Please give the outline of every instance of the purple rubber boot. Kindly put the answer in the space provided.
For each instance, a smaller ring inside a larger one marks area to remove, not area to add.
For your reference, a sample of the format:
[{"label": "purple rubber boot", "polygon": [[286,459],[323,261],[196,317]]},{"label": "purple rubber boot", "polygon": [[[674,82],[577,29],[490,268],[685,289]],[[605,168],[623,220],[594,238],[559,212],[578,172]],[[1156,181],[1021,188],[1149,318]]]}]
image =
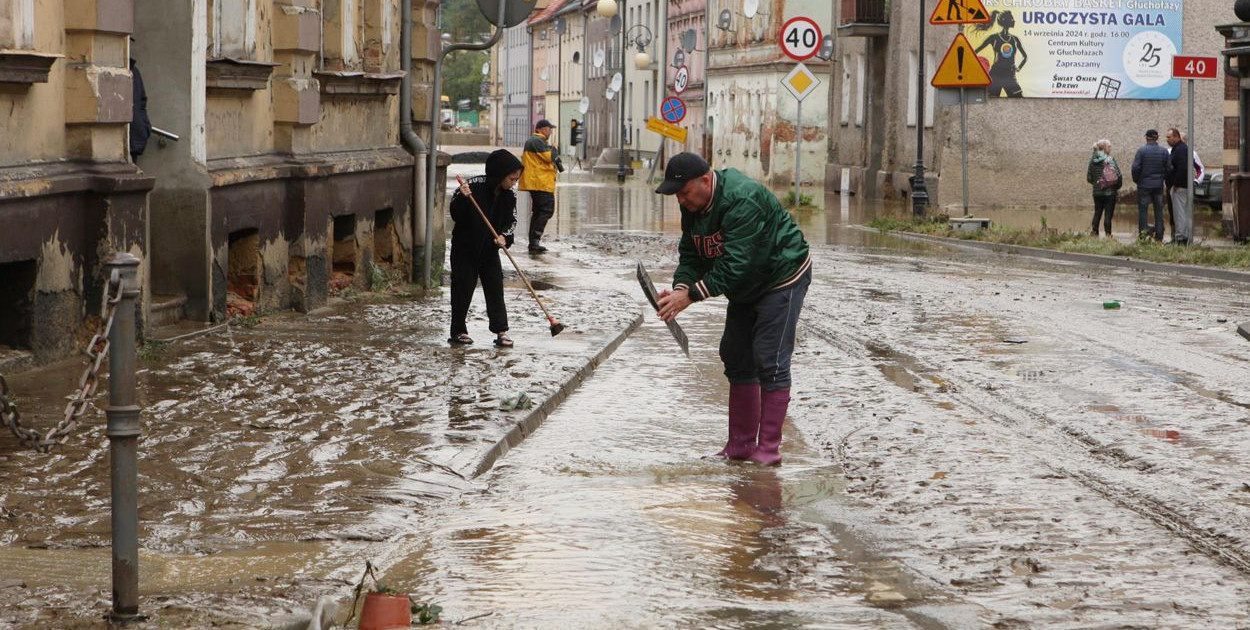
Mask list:
[{"label": "purple rubber boot", "polygon": [[767,466],[773,466],[780,465],[781,459],[779,449],[782,438],[782,429],[790,400],[790,388],[773,390],[764,390],[761,395],[762,401],[762,411],[759,425],[758,446],[748,459],[753,462]]},{"label": "purple rubber boot", "polygon": [[716,456],[733,460],[747,460],[756,450],[756,438],[759,428],[761,407],[760,403],[761,389],[758,384],[731,384],[729,398],[728,440],[725,446]]}]

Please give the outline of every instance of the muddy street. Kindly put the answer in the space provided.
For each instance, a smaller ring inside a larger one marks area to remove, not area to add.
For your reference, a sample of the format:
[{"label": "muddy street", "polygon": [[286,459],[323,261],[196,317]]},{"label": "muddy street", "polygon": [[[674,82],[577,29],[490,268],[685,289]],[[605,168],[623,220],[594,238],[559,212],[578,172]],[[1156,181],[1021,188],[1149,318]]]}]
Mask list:
[{"label": "muddy street", "polygon": [[[569,330],[555,338],[514,274],[508,276],[507,297],[517,348],[446,346],[447,295],[393,294],[340,301],[322,313],[269,315],[258,323],[170,344],[144,361],[141,484],[142,605],[157,627],[265,627],[327,595],[345,608],[366,558],[379,566],[386,584],[443,607],[446,621],[487,628],[1092,628],[1233,628],[1250,626],[1250,392],[1250,347],[1234,328],[1250,318],[1246,285],[970,251],[878,234],[855,226],[883,209],[826,198],[824,208],[799,215],[816,261],[794,360],[795,386],[780,468],[762,469],[702,459],[723,444],[727,390],[717,353],[724,302],[699,303],[679,319],[693,342],[687,359],[646,306],[633,278],[634,260],[646,263],[661,286],[672,276],[679,214],[640,184],[619,187],[572,177],[560,190],[550,255],[518,257]],[[0,605],[0,628],[98,627],[108,604],[107,447],[97,417],[51,457],[22,451],[10,437],[0,438]],[[76,362],[11,379],[35,425],[51,423],[79,366]],[[479,293],[469,329],[487,341]],[[534,408],[510,408],[524,392]]]}]

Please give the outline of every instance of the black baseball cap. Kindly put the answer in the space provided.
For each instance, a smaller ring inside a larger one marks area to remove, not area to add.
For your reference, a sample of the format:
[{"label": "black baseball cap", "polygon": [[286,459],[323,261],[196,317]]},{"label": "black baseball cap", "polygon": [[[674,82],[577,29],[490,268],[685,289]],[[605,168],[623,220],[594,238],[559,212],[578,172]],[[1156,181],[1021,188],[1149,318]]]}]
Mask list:
[{"label": "black baseball cap", "polygon": [[535,124],[535,129],[537,130],[545,128],[554,128],[555,126],[549,120],[545,119],[541,119]]},{"label": "black baseball cap", "polygon": [[665,171],[665,179],[654,191],[659,194],[668,195],[675,194],[683,188],[686,183],[709,172],[710,168],[707,162],[700,156],[694,153],[684,152],[673,157],[669,162]]},{"label": "black baseball cap", "polygon": [[1154,129],[1146,130],[1145,137],[1149,139],[1158,139],[1159,135],[1158,131]]}]

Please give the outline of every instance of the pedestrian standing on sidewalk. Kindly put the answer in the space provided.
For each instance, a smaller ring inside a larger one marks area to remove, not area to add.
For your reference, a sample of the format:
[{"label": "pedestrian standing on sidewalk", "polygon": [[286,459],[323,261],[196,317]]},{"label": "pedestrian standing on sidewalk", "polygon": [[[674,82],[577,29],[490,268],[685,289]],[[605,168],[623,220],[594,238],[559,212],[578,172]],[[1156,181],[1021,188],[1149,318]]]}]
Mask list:
[{"label": "pedestrian standing on sidewalk", "polygon": [[[454,345],[472,344],[474,340],[468,335],[466,319],[472,297],[480,279],[485,299],[490,331],[496,334],[495,346],[512,347],[514,342],[507,335],[509,329],[506,306],[504,299],[502,268],[498,249],[512,246],[516,220],[516,196],[512,189],[522,174],[522,163],[507,150],[501,149],[490,153],[485,166],[486,175],[469,178],[455,193],[450,203],[450,213],[454,223],[450,256],[451,266],[451,296],[452,318],[448,342]],[[498,235],[494,237],[472,201],[477,202]]]},{"label": "pedestrian standing on sidewalk", "polygon": [[1094,205],[1094,212],[1092,222],[1092,236],[1098,237],[1100,219],[1102,220],[1106,237],[1111,237],[1113,217],[1119,191],[1123,185],[1122,174],[1117,162],[1111,154],[1111,143],[1109,139],[1101,139],[1094,145],[1093,152],[1087,167],[1087,182],[1091,183]]},{"label": "pedestrian standing on sidewalk", "polygon": [[520,183],[520,189],[530,193],[531,205],[531,215],[528,236],[528,251],[532,254],[543,253],[549,250],[540,243],[547,223],[554,213],[556,180],[557,171],[563,172],[564,168],[559,157],[558,150],[547,142],[555,126],[549,121],[541,118],[536,124],[534,133],[524,145],[523,158],[524,171]]},{"label": "pedestrian standing on sidewalk", "polygon": [[730,386],[728,414],[728,441],[717,456],[733,460],[747,460],[764,465],[779,465],[782,428],[790,399],[792,355],[798,318],[811,280],[810,250],[799,227],[767,188],[734,168],[712,171],[705,160],[695,153],[680,153],[671,159],[656,193],[675,196],[681,208],[682,236],[678,247],[679,263],[671,290],[662,291],[659,302],[659,317],[670,322],[691,304],[721,295],[729,299],[719,351]]},{"label": "pedestrian standing on sidewalk", "polygon": [[1188,188],[1191,183],[1191,178],[1189,165],[1193,159],[1189,154],[1188,146],[1177,129],[1173,128],[1168,130],[1167,141],[1170,148],[1168,175],[1168,189],[1172,212],[1172,243],[1178,245],[1188,245],[1192,235],[1193,214],[1188,202]]},{"label": "pedestrian standing on sidewalk", "polygon": [[[1139,238],[1153,238],[1157,241],[1163,241],[1163,199],[1168,167],[1170,159],[1167,150],[1158,145],[1158,131],[1151,129],[1145,133],[1146,144],[1139,148],[1135,155],[1132,167],[1132,178],[1137,187],[1139,213],[1138,228]],[[1155,221],[1153,225],[1147,224],[1147,208],[1152,202],[1154,206]]]}]

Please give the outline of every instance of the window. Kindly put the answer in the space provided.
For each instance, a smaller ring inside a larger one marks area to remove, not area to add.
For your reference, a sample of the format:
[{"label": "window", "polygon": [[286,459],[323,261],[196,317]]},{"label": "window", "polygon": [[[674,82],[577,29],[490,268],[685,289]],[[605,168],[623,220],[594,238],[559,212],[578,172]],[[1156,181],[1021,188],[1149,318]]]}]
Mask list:
[{"label": "window", "polygon": [[[933,52],[926,52],[926,78],[924,123],[926,128],[933,128],[934,120],[936,94],[930,83],[936,69],[934,64],[935,60]],[[913,50],[909,54],[908,90],[907,127],[915,127],[917,119],[917,93],[916,76],[918,71],[917,64],[917,54]]]},{"label": "window", "polygon": [[34,0],[0,0],[0,49],[10,49],[27,50],[34,47]]},{"label": "window", "polygon": [[360,70],[362,65],[361,61],[362,17],[360,12],[362,0],[323,0],[323,66],[326,71]]},{"label": "window", "polygon": [[227,57],[241,59],[254,59],[256,52],[256,0],[210,0],[211,32],[211,58]]},{"label": "window", "polygon": [[[840,125],[845,126],[849,125],[851,100],[852,80],[850,69],[851,65],[851,56],[848,54],[843,56],[842,65],[842,87],[840,115]],[[914,103],[911,110],[914,111]]]},{"label": "window", "polygon": [[864,54],[856,54],[856,111],[855,122],[856,126],[863,126],[865,117],[866,99],[866,62]]}]

